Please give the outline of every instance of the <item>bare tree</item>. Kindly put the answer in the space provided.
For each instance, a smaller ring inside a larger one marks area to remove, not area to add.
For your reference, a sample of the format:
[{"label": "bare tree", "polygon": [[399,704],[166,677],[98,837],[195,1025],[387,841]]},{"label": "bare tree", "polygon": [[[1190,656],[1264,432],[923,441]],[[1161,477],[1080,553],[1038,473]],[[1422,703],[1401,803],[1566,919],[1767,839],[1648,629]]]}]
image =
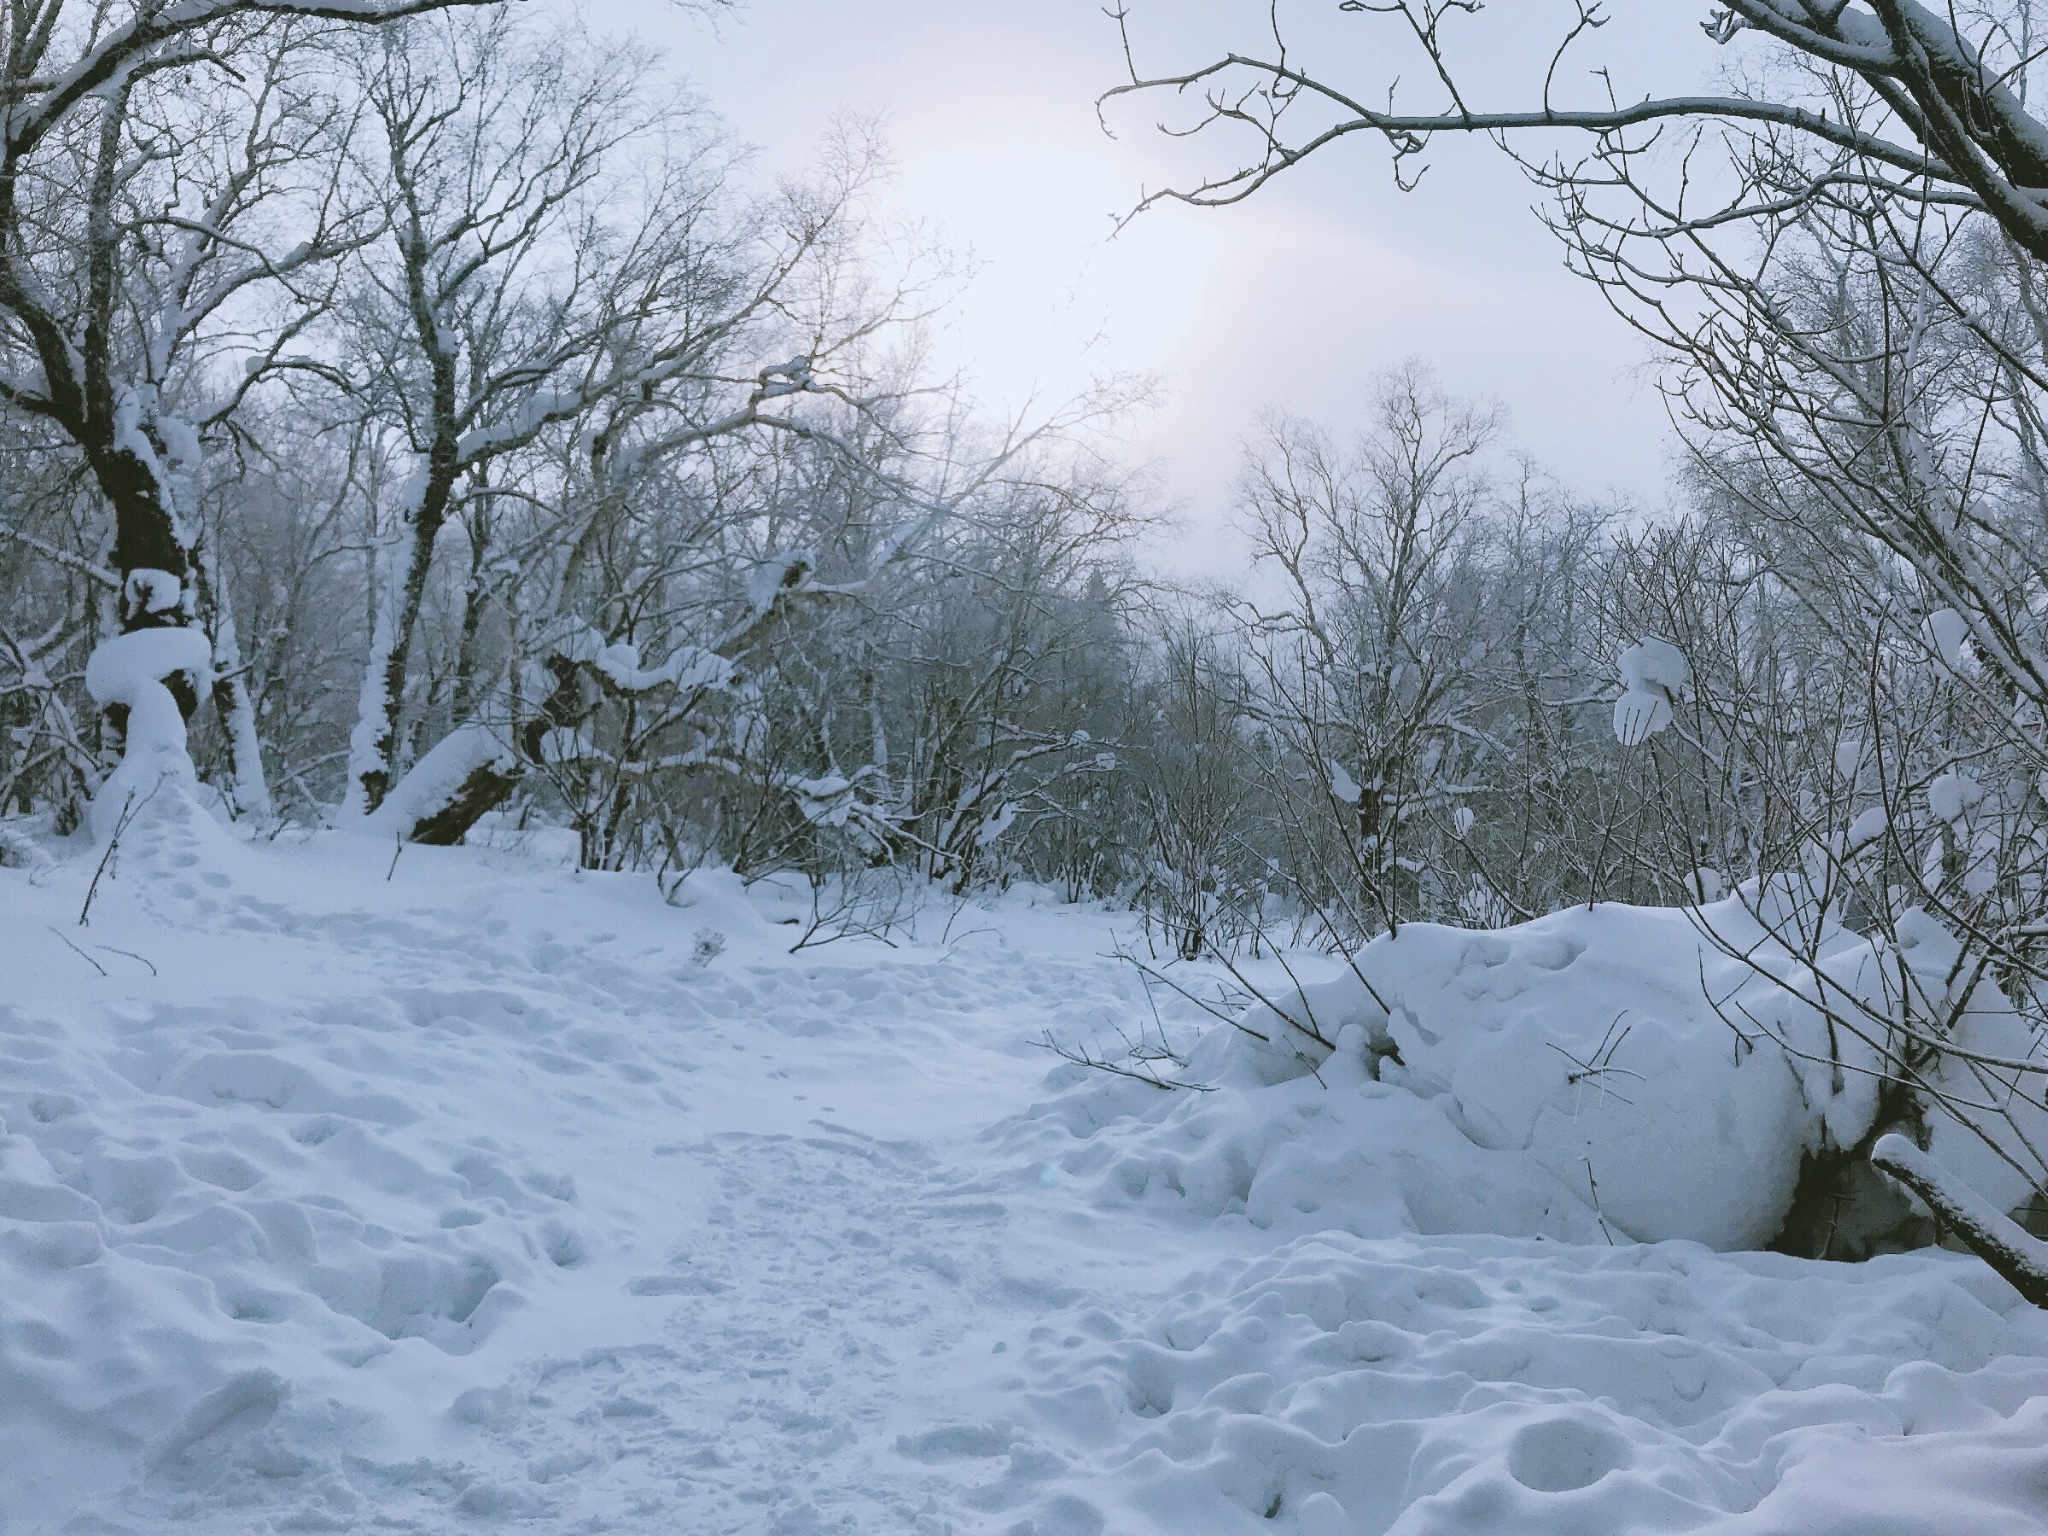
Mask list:
[{"label": "bare tree", "polygon": [[64,454],[61,434],[25,416],[0,417],[0,473],[8,490],[0,517],[0,592],[7,595],[0,621],[0,815],[29,815],[46,807],[56,832],[69,833],[82,821],[99,768],[91,714],[81,707],[83,665],[121,583],[96,555],[105,545],[103,518],[82,466]]},{"label": "bare tree", "polygon": [[[1122,476],[1105,477],[1074,449],[1095,404],[992,435],[950,419],[930,443],[901,416],[884,430],[871,403],[848,408],[829,434],[816,411],[754,462],[757,515],[728,519],[693,552],[713,593],[721,574],[751,566],[750,580],[699,619],[695,643],[669,652],[717,668],[684,699],[683,736],[665,760],[671,773],[689,772],[726,822],[726,853],[748,870],[893,865],[964,889],[1013,867],[999,849],[1065,817],[1076,781],[1105,774],[1112,759],[1076,718],[1065,684],[1090,641],[1106,651],[1117,645],[1114,552],[1137,520]],[[609,779],[650,757],[587,754]]]},{"label": "bare tree", "polygon": [[[1343,0],[1339,7],[1366,33],[1360,52],[1379,72],[1361,80],[1335,79],[1289,51],[1276,7],[1261,52],[1235,52],[1167,74],[1141,68],[1133,26],[1144,8],[1127,2],[1116,9],[1130,78],[1105,96],[1168,95],[1193,102],[1193,115],[1176,132],[1234,134],[1250,152],[1230,169],[1146,197],[1215,206],[1240,201],[1309,155],[1356,134],[1378,139],[1390,150],[1397,177],[1412,187],[1437,136],[1475,133],[1512,147],[1532,135],[1575,134],[1592,140],[1596,157],[1622,153],[1665,126],[1730,125],[1773,142],[1801,141],[1819,151],[1824,167],[1783,192],[1792,201],[1841,182],[1868,182],[1898,201],[1983,212],[2036,260],[2048,257],[2048,129],[2027,107],[2024,79],[2038,45],[2030,3],[1934,9],[1910,0],[1736,0],[1706,9],[1702,41],[1726,47],[1754,39],[1800,61],[1838,100],[1856,103],[1848,114],[1793,92],[1683,93],[1622,102],[1609,69],[1578,67],[1606,20],[1599,0],[1559,0],[1553,48],[1534,57],[1527,99],[1500,108],[1476,101],[1461,81],[1460,39],[1494,24],[1471,0]],[[1419,77],[1426,99],[1412,108],[1401,103],[1400,87]],[[1594,102],[1571,101],[1573,77],[1590,80]]]},{"label": "bare tree", "polygon": [[[350,778],[356,811],[378,813],[408,759],[410,727],[421,724],[411,665],[443,529],[459,518],[468,552],[451,691],[453,731],[419,761],[424,773],[391,816],[401,834],[451,842],[537,766],[581,809],[581,823],[608,848],[627,780],[686,749],[669,742],[707,699],[741,685],[737,663],[789,610],[837,593],[805,546],[739,547],[731,535],[740,504],[716,490],[719,444],[793,437],[848,463],[891,455],[890,390],[863,362],[880,337],[918,320],[931,279],[913,262],[895,282],[877,282],[862,263],[859,203],[882,165],[872,134],[849,124],[814,177],[750,199],[731,183],[732,150],[687,103],[654,103],[644,54],[496,18],[435,18],[360,50],[359,67],[381,145],[360,173],[386,199],[390,236],[369,261],[352,317],[352,351],[367,365],[344,399],[400,442],[411,469],[390,532]],[[707,629],[656,618],[683,599],[676,585],[726,562],[767,572],[756,602]],[[886,568],[943,509],[901,475],[869,469],[866,478],[891,485],[902,526],[874,552]],[[481,675],[484,616],[493,607],[520,636],[497,685]],[[618,703],[631,745],[592,757],[587,727],[604,702]]]},{"label": "bare tree", "polygon": [[1474,701],[1468,680],[1484,651],[1474,570],[1479,518],[1492,493],[1484,457],[1501,430],[1498,409],[1453,399],[1413,363],[1379,380],[1372,425],[1348,451],[1302,423],[1277,419],[1248,465],[1242,494],[1258,559],[1279,579],[1274,601],[1247,600],[1241,613],[1258,685],[1246,707],[1272,734],[1281,751],[1273,771],[1300,782],[1276,787],[1289,813],[1304,901],[1354,942],[1415,915],[1417,882],[1438,876],[1432,846],[1444,830],[1460,835],[1458,761],[1465,751],[1457,719]]},{"label": "bare tree", "polygon": [[[228,605],[194,515],[192,482],[206,450],[263,378],[286,366],[336,258],[362,240],[366,225],[338,196],[332,170],[351,118],[324,78],[320,35],[335,24],[380,24],[443,0],[212,0],[175,6],[155,0],[88,11],[47,0],[8,13],[0,92],[12,105],[0,141],[0,401],[57,429],[81,457],[112,514],[110,565],[119,585],[116,618],[124,631],[207,625],[233,750],[235,797],[244,810],[262,811],[268,802]],[[188,646],[164,653],[164,679],[181,715],[192,715],[208,668]],[[108,712],[119,728],[127,701],[113,699]]]},{"label": "bare tree", "polygon": [[1231,954],[1243,940],[1257,944],[1272,884],[1258,835],[1261,785],[1242,659],[1224,617],[1199,607],[1161,615],[1158,656],[1142,695],[1145,732],[1134,745],[1140,880],[1135,899],[1179,959],[1192,961],[1213,950]]},{"label": "bare tree", "polygon": [[[373,652],[351,780],[361,811],[374,811],[394,782],[411,654],[440,534],[453,513],[474,504],[479,536],[487,528],[496,466],[622,388],[650,395],[709,360],[718,340],[745,318],[730,261],[705,226],[721,185],[719,157],[678,110],[653,108],[645,91],[651,59],[640,49],[527,26],[506,12],[429,17],[362,38],[355,53],[359,87],[377,131],[360,150],[361,183],[382,206],[385,234],[349,304],[350,351],[363,372],[344,381],[353,408],[395,430],[412,464],[401,502],[393,514],[398,570],[377,573]],[[651,156],[650,173],[628,162]]]}]

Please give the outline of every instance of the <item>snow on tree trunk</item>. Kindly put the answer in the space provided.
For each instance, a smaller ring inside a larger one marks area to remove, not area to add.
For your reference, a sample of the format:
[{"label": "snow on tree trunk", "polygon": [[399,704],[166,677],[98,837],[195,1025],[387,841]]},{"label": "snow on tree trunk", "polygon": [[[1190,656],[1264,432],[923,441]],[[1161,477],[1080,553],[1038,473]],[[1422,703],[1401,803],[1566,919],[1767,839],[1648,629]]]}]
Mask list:
[{"label": "snow on tree trunk", "polygon": [[360,759],[361,767],[352,773],[351,792],[366,813],[374,813],[392,790],[410,654],[426,592],[438,534],[444,522],[455,476],[448,466],[438,464],[419,477],[406,518],[412,532],[403,582],[392,596],[396,606],[380,608],[372,658],[363,688],[361,717],[352,739],[352,756]]},{"label": "snow on tree trunk", "polygon": [[[457,845],[482,816],[502,803],[533,765],[544,761],[551,731],[572,729],[588,717],[597,696],[588,684],[588,666],[557,651],[536,674],[554,679],[552,689],[517,727],[473,719],[458,726],[419,761],[363,821],[365,828],[406,841],[444,846]],[[607,652],[613,675],[649,688],[659,683],[721,682],[730,677],[730,664],[709,652],[685,646],[662,669],[625,673],[620,649]],[[572,640],[572,649],[585,658],[598,653]]]},{"label": "snow on tree trunk", "polygon": [[359,695],[356,722],[351,732],[343,814],[350,820],[364,818],[380,807],[383,790],[389,783],[390,765],[383,747],[384,688],[395,637],[389,603],[383,599],[387,588],[373,582],[376,596],[370,646]]},{"label": "snow on tree trunk", "polygon": [[215,639],[216,678],[212,694],[227,742],[230,760],[230,796],[233,813],[239,818],[267,818],[271,813],[272,803],[261,755],[261,743],[252,702],[244,679],[239,674],[241,659],[231,620]]},{"label": "snow on tree trunk", "polygon": [[197,779],[187,749],[186,714],[166,679],[179,678],[195,694],[211,684],[211,645],[201,630],[185,627],[158,627],[130,631],[100,643],[87,662],[86,684],[95,701],[110,712],[119,711],[126,738],[122,761],[94,795],[89,821],[96,841],[109,842],[126,820],[167,797],[192,806]]},{"label": "snow on tree trunk", "polygon": [[[178,511],[172,453],[165,440],[182,441],[190,429],[156,414],[153,389],[108,385],[114,395],[94,417],[80,441],[98,484],[111,505],[114,516],[113,566],[121,581],[120,611],[123,631],[189,626],[196,617],[194,538]],[[196,711],[200,696],[195,673],[193,687],[176,680],[169,684],[186,720]],[[196,443],[186,450],[196,455]]]},{"label": "snow on tree trunk", "polygon": [[1918,1196],[1970,1249],[2034,1306],[2048,1308],[2048,1244],[2034,1238],[1904,1136],[1892,1133],[1879,1139],[1871,1155],[1872,1164]]}]

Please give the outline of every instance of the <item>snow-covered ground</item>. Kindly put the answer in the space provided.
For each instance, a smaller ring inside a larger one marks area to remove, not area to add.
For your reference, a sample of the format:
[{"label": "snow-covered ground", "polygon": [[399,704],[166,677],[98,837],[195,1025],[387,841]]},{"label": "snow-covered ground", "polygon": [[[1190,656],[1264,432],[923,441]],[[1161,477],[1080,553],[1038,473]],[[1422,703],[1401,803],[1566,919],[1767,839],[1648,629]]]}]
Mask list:
[{"label": "snow-covered ground", "polygon": [[[0,876],[0,1531],[167,1531],[1170,1533],[2038,1532],[2048,1528],[2048,1322],[1974,1260],[1936,1249],[1848,1267],[1629,1238],[1631,1169],[1612,1169],[1610,1209],[1564,1177],[1593,1134],[1545,1120],[1542,1096],[1465,1093],[1460,1061],[1372,1079],[1373,1030],[1359,1025],[1315,1072],[1251,1071],[1235,1037],[1112,957],[1122,919],[1011,896],[988,907],[930,901],[910,933],[789,951],[809,912],[799,894],[700,873],[669,906],[648,877],[576,875],[548,844],[405,852],[360,835],[248,846],[174,816],[132,833],[79,925],[98,855]],[[1058,1063],[1036,1044],[1162,1029],[1215,1069],[1215,1092],[1170,1094]],[[1585,949],[1478,952],[1460,996],[1515,984],[1568,997]],[[1474,1123],[1479,1102],[1528,1109],[1529,1128]],[[1740,1100],[1730,1155],[1762,1156]],[[1542,1050],[1489,1080],[1527,1081]],[[1463,949],[1430,974],[1451,988]],[[1702,1167],[1702,1221],[1720,1220]]]}]

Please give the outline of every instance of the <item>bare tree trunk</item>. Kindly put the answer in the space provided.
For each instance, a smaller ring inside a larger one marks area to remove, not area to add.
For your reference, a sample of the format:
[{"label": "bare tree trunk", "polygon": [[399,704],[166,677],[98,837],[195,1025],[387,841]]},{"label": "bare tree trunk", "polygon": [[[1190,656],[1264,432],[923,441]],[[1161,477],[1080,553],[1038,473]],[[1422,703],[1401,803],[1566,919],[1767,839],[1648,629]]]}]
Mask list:
[{"label": "bare tree trunk", "polygon": [[457,720],[467,720],[473,716],[479,703],[478,671],[482,624],[490,599],[487,565],[490,549],[490,521],[486,512],[480,509],[470,522],[470,568],[464,594],[464,605],[459,637],[451,714]]},{"label": "bare tree trunk", "polygon": [[[12,11],[0,57],[0,168],[0,312],[11,361],[0,391],[6,407],[59,429],[77,449],[112,513],[111,565],[118,580],[116,644],[144,631],[198,631],[203,606],[195,537],[178,504],[206,436],[227,422],[319,306],[291,282],[337,259],[363,238],[343,197],[304,197],[309,166],[335,173],[350,128],[345,114],[325,115],[288,81],[312,34],[279,17],[294,12],[371,25],[451,2],[446,0],[294,5],[244,0],[121,0],[64,14],[67,0],[41,0]],[[208,650],[183,635],[160,644],[123,643],[87,676],[126,752],[134,744],[130,715],[142,708],[167,762],[183,761],[183,731],[208,683]],[[253,345],[249,368],[222,393],[197,364],[226,308],[282,284],[291,315]],[[221,697],[243,799],[265,802],[247,689],[231,674]],[[269,209],[290,203],[288,249],[259,249]],[[189,124],[210,116],[235,150],[222,161]],[[188,421],[176,413],[186,395],[197,397]],[[215,631],[235,652],[231,621]],[[160,708],[159,681],[176,709]]]},{"label": "bare tree trunk", "polygon": [[254,707],[248,691],[230,596],[209,550],[197,550],[194,562],[198,597],[211,634],[215,677],[211,694],[229,757],[229,800],[237,818],[269,816],[272,806]]},{"label": "bare tree trunk", "polygon": [[410,657],[432,565],[435,544],[442,525],[453,475],[445,486],[435,486],[433,476],[408,519],[411,534],[404,577],[389,615],[378,614],[378,639],[387,642],[374,647],[364,693],[365,715],[358,731],[367,736],[367,754],[357,767],[358,790],[365,813],[377,810],[393,787]]}]

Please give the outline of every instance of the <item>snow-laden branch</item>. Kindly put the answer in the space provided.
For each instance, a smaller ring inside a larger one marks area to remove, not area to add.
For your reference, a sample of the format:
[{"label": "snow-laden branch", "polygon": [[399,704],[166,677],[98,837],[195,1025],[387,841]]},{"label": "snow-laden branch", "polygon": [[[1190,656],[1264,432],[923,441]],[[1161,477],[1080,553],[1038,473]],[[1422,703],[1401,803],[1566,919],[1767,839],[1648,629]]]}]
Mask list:
[{"label": "snow-laden branch", "polygon": [[736,676],[733,660],[701,646],[680,644],[665,660],[651,667],[644,665],[638,647],[630,642],[608,642],[589,625],[581,625],[555,645],[554,652],[565,660],[592,666],[612,687],[627,693],[643,693],[665,685],[683,693],[698,689],[722,689],[730,686]]},{"label": "snow-laden branch", "polygon": [[0,537],[18,544],[44,558],[110,591],[119,592],[122,587],[121,577],[104,567],[64,550],[22,530],[0,525]]},{"label": "snow-laden branch", "polygon": [[1976,1254],[2035,1306],[2048,1307],[2048,1244],[2034,1238],[1902,1135],[1890,1134],[1880,1138],[1871,1155],[1871,1163],[1913,1192]]}]

